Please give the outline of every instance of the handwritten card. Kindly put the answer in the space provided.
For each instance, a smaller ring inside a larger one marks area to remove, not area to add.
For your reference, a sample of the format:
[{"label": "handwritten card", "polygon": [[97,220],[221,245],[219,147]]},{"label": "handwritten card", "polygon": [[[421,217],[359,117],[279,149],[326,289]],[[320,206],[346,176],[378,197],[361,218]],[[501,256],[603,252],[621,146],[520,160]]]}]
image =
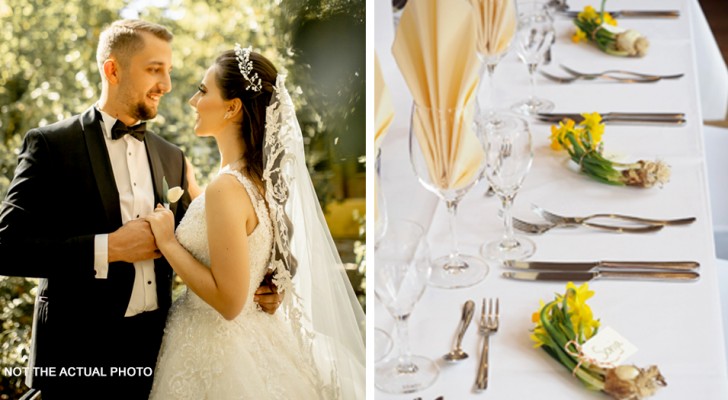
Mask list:
[{"label": "handwritten card", "polygon": [[594,336],[582,345],[581,349],[585,358],[598,365],[604,367],[615,367],[623,363],[639,349],[610,327],[604,327]]}]

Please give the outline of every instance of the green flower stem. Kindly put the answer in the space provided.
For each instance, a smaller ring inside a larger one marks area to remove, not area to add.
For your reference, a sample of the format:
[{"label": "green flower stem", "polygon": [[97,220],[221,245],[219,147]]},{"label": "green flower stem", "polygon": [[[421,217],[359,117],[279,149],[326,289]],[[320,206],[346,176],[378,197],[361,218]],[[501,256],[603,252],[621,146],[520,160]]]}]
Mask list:
[{"label": "green flower stem", "polygon": [[590,371],[586,366],[578,364],[578,360],[566,352],[565,347],[569,340],[553,325],[548,317],[548,311],[557,305],[557,301],[552,301],[544,306],[540,313],[540,320],[542,325],[554,342],[555,346],[549,346],[550,352],[548,350],[549,355],[556,359],[570,371],[576,375],[588,388],[595,390],[603,390],[605,386],[603,378],[600,379],[601,374],[597,371]]},{"label": "green flower stem", "polygon": [[621,172],[613,167],[636,168],[640,166],[632,162],[631,164],[616,163],[605,158],[596,149],[589,151],[592,147],[589,139],[583,140],[578,140],[572,132],[565,134],[565,138],[571,145],[561,142],[561,144],[568,152],[572,161],[579,165],[582,172],[591,177],[601,182],[613,185],[621,186],[625,185]]}]

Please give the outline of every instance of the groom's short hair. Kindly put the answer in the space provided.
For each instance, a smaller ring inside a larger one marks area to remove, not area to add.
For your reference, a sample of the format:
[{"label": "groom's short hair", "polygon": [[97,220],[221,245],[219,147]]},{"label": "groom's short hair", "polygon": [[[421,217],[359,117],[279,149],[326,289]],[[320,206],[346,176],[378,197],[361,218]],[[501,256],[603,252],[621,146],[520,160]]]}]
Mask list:
[{"label": "groom's short hair", "polygon": [[160,39],[171,42],[174,36],[168,29],[161,25],[141,20],[130,20],[126,19],[115,21],[100,34],[99,42],[96,54],[97,62],[100,71],[103,71],[103,63],[113,54],[120,63],[125,66],[128,59],[136,52],[142,49],[144,45],[144,40],[140,32],[148,32]]}]

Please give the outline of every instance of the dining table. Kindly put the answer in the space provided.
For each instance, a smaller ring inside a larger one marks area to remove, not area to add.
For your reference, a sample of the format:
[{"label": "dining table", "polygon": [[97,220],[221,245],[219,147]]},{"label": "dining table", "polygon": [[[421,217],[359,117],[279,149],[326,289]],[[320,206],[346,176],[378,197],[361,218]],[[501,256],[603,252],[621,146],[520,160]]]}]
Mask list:
[{"label": "dining table", "polygon": [[[543,221],[532,209],[534,205],[564,215],[582,216],[594,213],[622,213],[657,219],[695,217],[695,222],[648,233],[616,233],[581,227],[555,229],[539,235],[527,235],[536,245],[535,253],[526,261],[694,261],[700,264],[698,280],[689,282],[618,280],[593,280],[588,287],[596,293],[588,302],[603,328],[612,328],[638,348],[627,362],[642,367],[657,365],[668,384],[656,393],[655,399],[728,399],[728,378],[717,274],[703,134],[704,113],[716,114],[715,101],[725,110],[728,86],[717,78],[713,92],[701,86],[699,74],[707,68],[719,76],[725,75],[725,64],[701,65],[711,48],[699,23],[705,20],[697,0],[609,0],[606,9],[679,10],[678,18],[618,18],[619,27],[637,30],[649,39],[649,49],[645,57],[619,57],[606,54],[590,43],[573,43],[574,21],[558,14],[554,15],[555,38],[549,63],[538,68],[555,75],[568,76],[561,64],[587,73],[618,68],[658,74],[685,74],[680,78],[633,84],[597,80],[558,84],[538,74],[534,93],[555,103],[554,112],[630,112],[685,113],[683,125],[607,124],[602,139],[606,156],[620,161],[659,160],[671,166],[670,182],[649,188],[606,185],[583,175],[564,152],[550,149],[551,124],[528,116],[534,150],[533,164],[514,201],[513,216],[530,221]],[[410,394],[389,394],[369,385],[376,399],[428,400],[495,399],[602,399],[605,394],[588,390],[564,367],[535,346],[529,335],[534,327],[531,315],[565,289],[566,282],[535,282],[506,279],[503,274],[507,269],[501,261],[487,260],[490,272],[482,282],[467,288],[445,289],[428,286],[409,317],[409,344],[412,354],[428,357],[437,363],[440,374],[430,387]],[[374,9],[375,49],[392,102],[395,116],[381,143],[379,180],[388,221],[411,220],[423,225],[433,258],[447,254],[451,246],[447,207],[420,184],[410,163],[409,143],[412,96],[391,51],[396,29],[390,0],[376,0]],[[458,203],[457,224],[460,252],[478,256],[481,245],[501,237],[504,231],[499,197],[487,195],[488,182],[482,178]],[[511,49],[497,66],[493,75],[495,104],[502,109],[530,95],[528,70]],[[490,337],[489,384],[485,391],[474,391],[482,338],[477,329],[482,298],[499,298],[500,322],[498,332]],[[470,357],[453,365],[441,359],[452,347],[463,305],[468,299],[476,302],[475,316],[461,343]],[[395,346],[386,357],[397,357],[395,322],[383,304],[374,299],[374,325],[395,339]],[[567,0],[571,11],[591,5],[598,9],[600,1]],[[369,273],[376,273],[376,253]],[[378,363],[369,363],[368,368],[376,370]]]}]

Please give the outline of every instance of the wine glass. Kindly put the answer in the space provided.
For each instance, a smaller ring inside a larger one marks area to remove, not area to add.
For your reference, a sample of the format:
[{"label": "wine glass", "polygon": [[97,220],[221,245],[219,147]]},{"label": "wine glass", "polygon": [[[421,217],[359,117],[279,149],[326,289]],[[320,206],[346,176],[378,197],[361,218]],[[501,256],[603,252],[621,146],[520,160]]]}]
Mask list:
[{"label": "wine glass", "polygon": [[380,184],[381,178],[381,148],[377,148],[377,151],[375,163],[375,205],[374,209],[375,219],[375,247],[386,231],[388,217],[387,219],[386,201]]},{"label": "wine glass", "polygon": [[489,259],[502,260],[517,260],[527,258],[535,252],[535,244],[527,238],[514,235],[511,214],[511,207],[515,197],[532,165],[533,157],[532,137],[528,123],[525,119],[511,114],[508,118],[509,123],[498,126],[482,122],[484,134],[481,138],[485,151],[485,157],[486,161],[485,174],[491,186],[502,202],[502,211],[505,228],[505,233],[502,239],[487,243],[481,248],[481,254]]},{"label": "wine glass", "polygon": [[375,354],[374,359],[375,363],[382,361],[390,352],[393,346],[393,341],[391,337],[387,332],[380,328],[375,328],[374,330]]},{"label": "wine glass", "polygon": [[474,285],[482,281],[488,274],[489,268],[485,261],[476,256],[461,254],[458,247],[458,240],[456,227],[457,207],[461,199],[478,181],[482,175],[483,161],[482,147],[478,143],[474,128],[474,115],[480,112],[474,101],[460,108],[442,110],[414,105],[412,115],[409,146],[410,158],[416,176],[424,187],[438,196],[447,205],[452,244],[449,254],[433,260],[435,266],[430,279],[431,285],[443,288],[460,288]]},{"label": "wine glass", "polygon": [[[517,11],[516,0],[469,0],[474,8],[477,23],[476,24],[478,33],[477,46],[478,55],[482,63],[480,74],[481,78],[478,88],[479,100],[485,104],[485,109],[491,117],[495,115],[495,93],[494,74],[496,66],[507,53],[511,45],[517,29]],[[486,72],[488,76],[488,90],[487,103],[482,98],[481,92],[483,91]],[[492,121],[496,124],[500,121]]]},{"label": "wine glass", "polygon": [[409,349],[408,328],[408,320],[414,307],[424,293],[431,270],[428,250],[424,237],[424,230],[419,224],[404,220],[391,220],[387,230],[375,251],[376,268],[375,273],[375,296],[385,307],[395,320],[397,333],[398,356],[385,361],[376,367],[375,378],[375,386],[384,392],[396,394],[409,393],[424,389],[433,384],[439,374],[439,370],[436,364],[428,358],[411,354]]},{"label": "wine glass", "polygon": [[527,65],[530,79],[530,97],[513,105],[512,110],[524,115],[533,115],[550,111],[554,109],[554,103],[548,100],[535,97],[536,78],[535,73],[539,65],[543,61],[544,55],[553,43],[555,35],[553,24],[553,20],[544,4],[537,2],[526,2],[518,4],[518,28],[516,36],[516,51],[520,59]]}]

